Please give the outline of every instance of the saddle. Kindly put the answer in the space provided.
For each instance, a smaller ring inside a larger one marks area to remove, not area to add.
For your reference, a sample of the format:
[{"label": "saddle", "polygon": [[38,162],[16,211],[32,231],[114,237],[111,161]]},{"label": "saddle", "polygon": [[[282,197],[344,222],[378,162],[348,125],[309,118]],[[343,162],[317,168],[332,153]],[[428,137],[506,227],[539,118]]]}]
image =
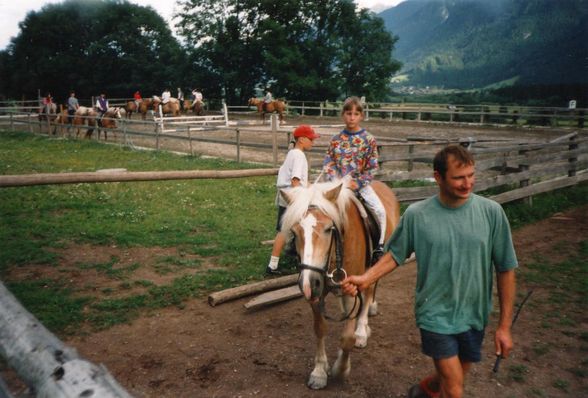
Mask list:
[{"label": "saddle", "polygon": [[373,252],[376,247],[380,237],[380,227],[376,216],[360,194],[357,192],[353,197],[354,201],[360,213],[362,219],[367,243],[366,248],[366,267],[368,268],[372,266],[375,262],[373,258]]}]

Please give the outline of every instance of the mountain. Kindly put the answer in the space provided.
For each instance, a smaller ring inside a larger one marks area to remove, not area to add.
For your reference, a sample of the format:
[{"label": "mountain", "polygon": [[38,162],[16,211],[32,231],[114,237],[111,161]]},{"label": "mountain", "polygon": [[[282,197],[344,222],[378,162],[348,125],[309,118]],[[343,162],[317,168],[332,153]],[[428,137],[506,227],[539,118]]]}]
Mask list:
[{"label": "mountain", "polygon": [[386,28],[398,39],[394,56],[404,64],[401,74],[396,80],[405,85],[430,86],[466,89],[513,83],[528,85],[539,84],[565,84],[588,83],[588,0],[408,0],[378,14],[384,21]]}]

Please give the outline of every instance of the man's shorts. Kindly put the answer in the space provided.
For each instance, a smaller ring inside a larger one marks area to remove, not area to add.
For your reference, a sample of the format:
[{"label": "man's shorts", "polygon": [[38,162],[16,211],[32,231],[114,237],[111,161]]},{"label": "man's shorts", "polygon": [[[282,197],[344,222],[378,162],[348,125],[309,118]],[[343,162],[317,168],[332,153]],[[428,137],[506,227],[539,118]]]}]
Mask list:
[{"label": "man's shorts", "polygon": [[435,333],[420,328],[421,335],[422,353],[435,359],[443,359],[458,356],[461,361],[466,362],[480,362],[481,358],[481,347],[484,337],[484,330],[480,331],[473,329],[462,333],[449,335]]},{"label": "man's shorts", "polygon": [[286,210],[286,207],[278,206],[278,211],[277,220],[276,231],[279,232],[281,231],[282,222],[282,218]]}]

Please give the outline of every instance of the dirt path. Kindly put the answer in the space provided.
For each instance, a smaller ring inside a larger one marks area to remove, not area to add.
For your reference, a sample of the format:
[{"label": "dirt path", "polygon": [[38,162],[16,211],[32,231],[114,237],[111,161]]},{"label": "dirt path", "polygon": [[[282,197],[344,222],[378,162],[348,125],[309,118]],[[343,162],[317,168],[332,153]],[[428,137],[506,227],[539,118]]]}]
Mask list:
[{"label": "dirt path", "polygon": [[[71,338],[67,343],[77,348],[82,355],[96,363],[103,363],[134,396],[142,397],[403,397],[408,387],[430,369],[430,362],[419,352],[419,338],[412,313],[415,266],[407,266],[386,277],[382,282],[378,291],[380,313],[371,319],[372,335],[367,348],[353,352],[351,378],[345,382],[331,382],[324,391],[311,391],[305,385],[314,357],[314,338],[311,328],[311,313],[306,303],[301,299],[249,313],[243,307],[245,299],[210,308],[204,298],[188,301],[184,309],[170,308],[148,314],[127,325],[119,325],[103,332]],[[475,367],[466,389],[468,397],[581,397],[587,390],[586,380],[570,372],[585,360],[587,321],[573,327],[542,327],[543,313],[549,309],[541,306],[539,298],[549,296],[550,291],[538,289],[518,320],[515,331],[516,347],[511,358],[503,363],[501,371],[495,376],[491,371],[494,361],[492,337],[495,320],[491,323],[486,341],[483,362]],[[515,231],[514,237],[519,258],[523,266],[539,256],[564,258],[563,253],[556,247],[565,239],[565,245],[576,245],[588,237],[588,205]],[[331,362],[335,356],[340,324],[330,324],[328,351]],[[516,382],[508,370],[512,365],[528,369],[524,382]],[[549,343],[553,348],[543,356],[533,352],[537,342]],[[557,380],[567,381],[567,393],[553,386]],[[528,286],[519,286],[519,297],[528,290]]]}]

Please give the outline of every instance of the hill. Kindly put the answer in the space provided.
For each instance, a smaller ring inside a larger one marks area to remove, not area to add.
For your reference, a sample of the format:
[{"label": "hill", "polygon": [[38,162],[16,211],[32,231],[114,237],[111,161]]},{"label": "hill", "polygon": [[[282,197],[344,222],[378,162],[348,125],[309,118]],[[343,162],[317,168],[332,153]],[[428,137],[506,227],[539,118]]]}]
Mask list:
[{"label": "hill", "polygon": [[404,84],[462,89],[515,84],[527,85],[546,84],[567,84],[588,83],[588,0],[567,0],[563,1],[543,0],[408,0],[378,14],[384,21],[387,29],[394,35],[399,37],[394,57],[403,63]]}]

